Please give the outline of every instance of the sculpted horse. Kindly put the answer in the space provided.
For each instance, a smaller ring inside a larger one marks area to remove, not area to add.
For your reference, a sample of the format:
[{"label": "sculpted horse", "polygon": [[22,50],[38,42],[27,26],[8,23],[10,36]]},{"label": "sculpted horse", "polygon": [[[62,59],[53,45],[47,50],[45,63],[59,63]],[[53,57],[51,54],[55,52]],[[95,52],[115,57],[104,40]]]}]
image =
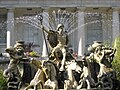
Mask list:
[{"label": "sculpted horse", "polygon": [[[88,58],[87,57],[87,56],[83,58],[82,61],[83,65],[82,70],[82,75],[81,73],[80,77],[79,86],[78,84],[77,89],[82,89],[85,85],[86,87],[84,88],[91,89],[91,86],[95,86],[95,83],[91,75],[90,66],[90,64],[88,63],[90,63]],[[86,86],[85,84],[86,82]]]},{"label": "sculpted horse", "polygon": [[64,89],[76,89],[78,85],[78,84],[75,78],[74,73],[75,72],[79,73],[80,75],[82,71],[82,69],[77,63],[75,60],[71,60],[71,61],[66,62],[66,64],[65,68],[67,72],[67,76],[68,78],[63,82],[65,82],[64,85]]},{"label": "sculpted horse", "polygon": [[56,79],[57,73],[56,68],[53,62],[49,61],[42,61],[36,60],[32,60],[31,63],[35,65],[33,66],[37,66],[35,67],[38,68],[38,69],[33,79],[32,81],[31,79],[30,85],[29,85],[24,89],[27,90],[33,87],[34,89],[35,90],[39,88],[40,89],[53,88],[54,89],[58,88],[57,84],[57,80]]},{"label": "sculpted horse", "polygon": [[58,68],[55,64],[54,62],[47,60],[49,61],[44,61],[43,63],[43,67],[45,67],[47,69],[46,72],[48,76],[48,78],[44,85],[46,88],[51,88],[55,90],[56,89],[58,89],[58,84],[57,80],[58,74]]},{"label": "sculpted horse", "polygon": [[31,65],[34,65],[35,68],[37,68],[37,71],[34,77],[31,81],[29,85],[24,89],[27,90],[33,87],[34,89],[35,90],[38,88],[40,89],[44,88],[44,84],[46,80],[46,76],[47,77],[45,73],[45,69],[42,69],[42,62],[38,60],[33,59],[33,60],[30,61]]}]

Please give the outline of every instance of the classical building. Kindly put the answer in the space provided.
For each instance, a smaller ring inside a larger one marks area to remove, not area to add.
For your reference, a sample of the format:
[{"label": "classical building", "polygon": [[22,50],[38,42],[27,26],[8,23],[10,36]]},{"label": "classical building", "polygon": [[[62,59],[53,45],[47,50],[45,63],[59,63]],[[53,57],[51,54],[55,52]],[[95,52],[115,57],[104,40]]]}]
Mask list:
[{"label": "classical building", "polygon": [[92,41],[101,41],[110,44],[112,44],[117,36],[119,36],[120,32],[120,0],[0,0],[0,52],[4,52],[4,49],[7,47],[13,46],[17,40],[23,40],[27,43],[33,43],[33,49],[38,52],[45,56],[47,55],[46,51],[46,47],[42,30],[41,31],[39,27],[38,29],[39,23],[33,18],[40,13],[44,16],[43,19],[43,24],[49,28],[50,26],[50,29],[54,29],[58,23],[62,23],[64,24],[66,29],[69,34],[69,38],[70,40],[69,45],[79,56],[83,55],[86,51],[88,46],[94,42]]}]

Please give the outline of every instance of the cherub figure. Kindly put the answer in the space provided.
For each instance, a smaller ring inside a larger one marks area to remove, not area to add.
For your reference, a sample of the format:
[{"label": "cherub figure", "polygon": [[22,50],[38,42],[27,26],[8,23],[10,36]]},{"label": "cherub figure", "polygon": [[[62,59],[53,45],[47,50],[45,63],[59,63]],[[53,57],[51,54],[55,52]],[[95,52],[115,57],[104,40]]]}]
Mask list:
[{"label": "cherub figure", "polygon": [[21,80],[21,76],[20,72],[18,68],[18,63],[19,65],[20,59],[21,61],[24,56],[24,47],[23,43],[19,42],[17,42],[14,47],[9,48],[8,47],[5,51],[9,54],[10,62],[7,69],[5,70],[3,74],[5,78],[6,77],[8,80],[8,85],[7,83],[8,89],[11,88],[16,90],[20,88]]},{"label": "cherub figure", "polygon": [[99,73],[97,76],[99,81],[102,85],[102,88],[107,89],[112,89],[113,85],[113,84],[112,80],[115,79],[115,73],[113,69],[112,70],[112,65],[111,64],[113,60],[113,59],[116,49],[111,48],[107,47],[106,47],[100,43],[98,42],[93,42],[95,43],[91,46],[94,48],[94,52],[93,56],[95,61],[99,64],[100,68]]},{"label": "cherub figure", "polygon": [[112,48],[105,47],[105,46],[97,42],[95,43],[91,46],[95,46],[94,57],[94,58],[96,61],[100,66],[100,70],[98,76],[99,77],[103,76],[102,75],[107,73],[113,71],[111,63],[112,63],[114,55],[116,50]]}]

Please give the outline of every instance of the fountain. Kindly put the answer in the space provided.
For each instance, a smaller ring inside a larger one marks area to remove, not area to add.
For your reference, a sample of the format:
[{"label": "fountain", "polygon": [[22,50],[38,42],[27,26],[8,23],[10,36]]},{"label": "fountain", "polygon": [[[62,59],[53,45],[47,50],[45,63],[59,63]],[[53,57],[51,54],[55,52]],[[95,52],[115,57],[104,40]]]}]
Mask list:
[{"label": "fountain", "polygon": [[[113,60],[114,56],[116,50],[112,48],[104,46],[104,44],[99,42],[94,42],[93,44],[93,41],[97,40],[97,41],[101,39],[99,38],[94,38],[90,35],[94,35],[87,30],[88,33],[91,38],[92,39],[87,41],[87,42],[90,46],[87,45],[86,49],[86,51],[91,53],[88,55],[82,56],[83,58],[78,61],[76,59],[73,54],[73,51],[78,51],[76,50],[77,48],[75,47],[72,51],[71,46],[76,46],[76,45],[77,44],[73,43],[76,38],[75,39],[74,33],[78,31],[78,28],[76,28],[77,22],[77,13],[70,12],[60,10],[56,11],[53,11],[49,17],[47,14],[42,15],[42,13],[40,13],[34,16],[26,16],[15,18],[15,25],[19,23],[24,23],[36,28],[36,32],[38,30],[43,33],[42,38],[38,38],[40,39],[44,39],[45,40],[45,44],[47,48],[48,59],[46,60],[42,60],[41,55],[39,54],[35,56],[29,55],[26,56],[26,54],[19,59],[23,58],[27,58],[27,62],[22,62],[25,63],[29,63],[30,65],[34,65],[37,71],[35,74],[33,79],[29,82],[30,84],[24,89],[27,90],[29,89],[27,88],[42,89],[92,89],[110,89],[110,90],[115,88],[116,89],[114,86],[116,79],[115,71],[112,68],[111,64]],[[70,38],[69,37],[69,42],[73,42],[72,43],[68,43],[68,47],[65,47],[66,53],[65,58],[62,52],[61,54],[61,47],[57,50],[55,50],[53,57],[49,56],[50,55],[52,51],[56,46],[52,47],[52,49],[48,46],[48,42],[46,36],[46,32],[45,34],[42,30],[41,25],[45,26],[45,27],[53,32],[56,32],[56,28],[58,24],[63,24],[65,29],[65,30]],[[101,14],[97,13],[92,14],[90,13],[86,13],[86,18],[85,16],[86,23],[83,25],[77,27],[81,28],[87,26],[90,30],[92,33],[92,29],[91,25],[94,25],[96,29],[98,29],[97,36],[98,34],[102,34],[99,29],[101,29],[101,23],[105,23],[103,19],[98,19],[98,17],[101,17]],[[19,89],[21,85],[22,80],[19,74],[16,74],[16,71],[12,73],[16,75],[13,75],[13,78],[18,77],[19,81],[17,84],[17,88]],[[62,60],[63,56],[65,60],[64,63],[64,70],[60,71],[61,64]],[[8,53],[13,55],[13,53],[9,52],[9,49],[6,49],[7,54]],[[95,15],[96,19],[92,19],[92,22],[91,19],[92,15]],[[6,70],[4,71],[5,75],[3,76],[6,76]],[[93,72],[95,74],[94,77],[92,76]],[[11,49],[15,50],[15,46]],[[12,70],[11,69],[9,70],[9,66],[7,70],[8,71]],[[14,54],[18,53],[16,50]],[[21,53],[23,54],[26,52],[24,51]],[[15,58],[10,58],[13,59],[18,60]],[[11,75],[11,72],[7,73]],[[39,50],[41,50],[40,48],[38,51],[40,54]],[[106,16],[107,15],[102,15],[102,16]],[[11,81],[8,81],[9,84]],[[49,24],[48,26],[48,22],[49,20]],[[111,37],[107,37],[110,38],[111,40]],[[16,67],[18,64],[17,62]],[[8,65],[10,66],[14,65],[12,64],[13,65]],[[9,85],[8,84],[8,87],[9,89]],[[97,25],[99,26],[95,26],[95,25]],[[36,49],[32,50],[35,51],[35,50]],[[88,48],[89,51],[87,51]],[[8,76],[10,79],[9,75]]]}]

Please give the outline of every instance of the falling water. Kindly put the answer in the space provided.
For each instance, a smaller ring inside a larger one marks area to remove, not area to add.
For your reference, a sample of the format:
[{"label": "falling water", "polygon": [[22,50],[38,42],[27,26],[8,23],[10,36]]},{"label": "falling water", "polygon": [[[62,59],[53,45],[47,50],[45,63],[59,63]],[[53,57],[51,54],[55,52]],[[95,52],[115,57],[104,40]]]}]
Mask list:
[{"label": "falling water", "polygon": [[[58,24],[61,23],[65,25],[65,30],[69,32],[69,34],[73,33],[76,29],[77,31],[77,28],[73,26],[77,25],[77,12],[68,12],[64,10],[64,11],[59,10],[57,11],[53,10],[52,14],[49,16],[46,14],[47,15],[43,15],[43,18],[47,19],[49,22],[47,22],[44,23],[44,24],[47,28],[55,30]],[[38,15],[34,15],[36,16],[23,16],[15,18],[15,24],[20,22],[30,24],[30,25],[35,27],[39,29],[40,29],[40,21],[37,19]],[[95,23],[102,22],[103,24],[104,20],[103,19],[101,20],[97,20],[89,22],[87,22],[84,24],[80,26],[77,26],[80,28],[87,25]],[[8,23],[5,21],[4,22],[0,22],[0,26],[2,29],[4,25]],[[102,16],[106,16],[107,15],[102,13],[101,12]],[[110,22],[113,20],[108,20],[106,21]],[[89,16],[90,15],[92,16],[90,12]],[[100,13],[95,13],[98,14]],[[49,23],[49,27],[48,24],[48,23]]]},{"label": "falling water", "polygon": [[[56,30],[57,25],[61,23],[64,24],[65,28],[65,29],[68,33],[69,37],[70,36],[76,31],[78,31],[78,28],[87,27],[89,25],[95,24],[98,23],[107,23],[107,26],[111,26],[111,24],[112,20],[110,19],[106,19],[106,21],[103,19],[94,20],[87,22],[86,20],[92,18],[90,17],[94,17],[94,15],[99,15],[101,14],[102,16],[102,18],[107,16],[107,15],[103,13],[85,13],[85,19],[85,23],[82,25],[78,26],[78,21],[77,14],[78,16],[77,12],[69,12],[65,10],[57,10],[56,12],[54,9],[50,15],[41,13],[31,16],[24,16],[18,17],[14,19],[14,24],[16,25],[18,23],[26,23],[36,28],[41,30],[40,23],[41,23],[39,19],[38,21],[38,16],[41,15],[43,16],[43,25],[49,29],[54,30]],[[10,22],[4,22],[6,21],[0,23],[1,29],[4,25],[2,24],[6,24]],[[107,28],[106,26],[106,29],[102,30],[107,33],[108,32],[110,31],[106,30]],[[106,36],[109,40],[111,39],[111,35],[108,35],[108,37]],[[74,36],[75,39],[78,37]],[[89,28],[86,29],[89,30]],[[87,16],[88,14],[88,17],[86,17]],[[72,38],[71,40],[73,40]],[[102,25],[101,26],[102,28]]]},{"label": "falling water", "polygon": [[[56,30],[57,25],[61,23],[65,25],[65,30],[68,31],[69,34],[73,33],[74,31],[78,29],[78,27],[80,28],[84,26],[86,26],[90,24],[93,24],[101,22],[103,23],[104,21],[103,19],[99,20],[95,20],[90,22],[86,22],[86,23],[80,26],[76,27],[74,27],[78,24],[77,19],[77,12],[68,12],[64,10],[64,11],[59,10],[57,11],[53,10],[52,14],[49,16],[46,14],[47,15],[43,15],[43,19],[44,18],[48,21],[50,22],[45,22],[44,21],[44,26],[50,29],[55,30]],[[24,16],[15,18],[15,23],[19,23],[20,22],[29,24],[39,29],[41,28],[40,25],[40,19],[39,21],[37,17],[40,15],[38,14],[39,15],[31,16]],[[104,16],[106,16],[106,14],[101,14]],[[107,20],[110,22],[111,22],[111,20]],[[98,14],[100,13],[95,13]],[[49,25],[47,24],[49,23]],[[42,13],[41,14],[42,16]]]}]

